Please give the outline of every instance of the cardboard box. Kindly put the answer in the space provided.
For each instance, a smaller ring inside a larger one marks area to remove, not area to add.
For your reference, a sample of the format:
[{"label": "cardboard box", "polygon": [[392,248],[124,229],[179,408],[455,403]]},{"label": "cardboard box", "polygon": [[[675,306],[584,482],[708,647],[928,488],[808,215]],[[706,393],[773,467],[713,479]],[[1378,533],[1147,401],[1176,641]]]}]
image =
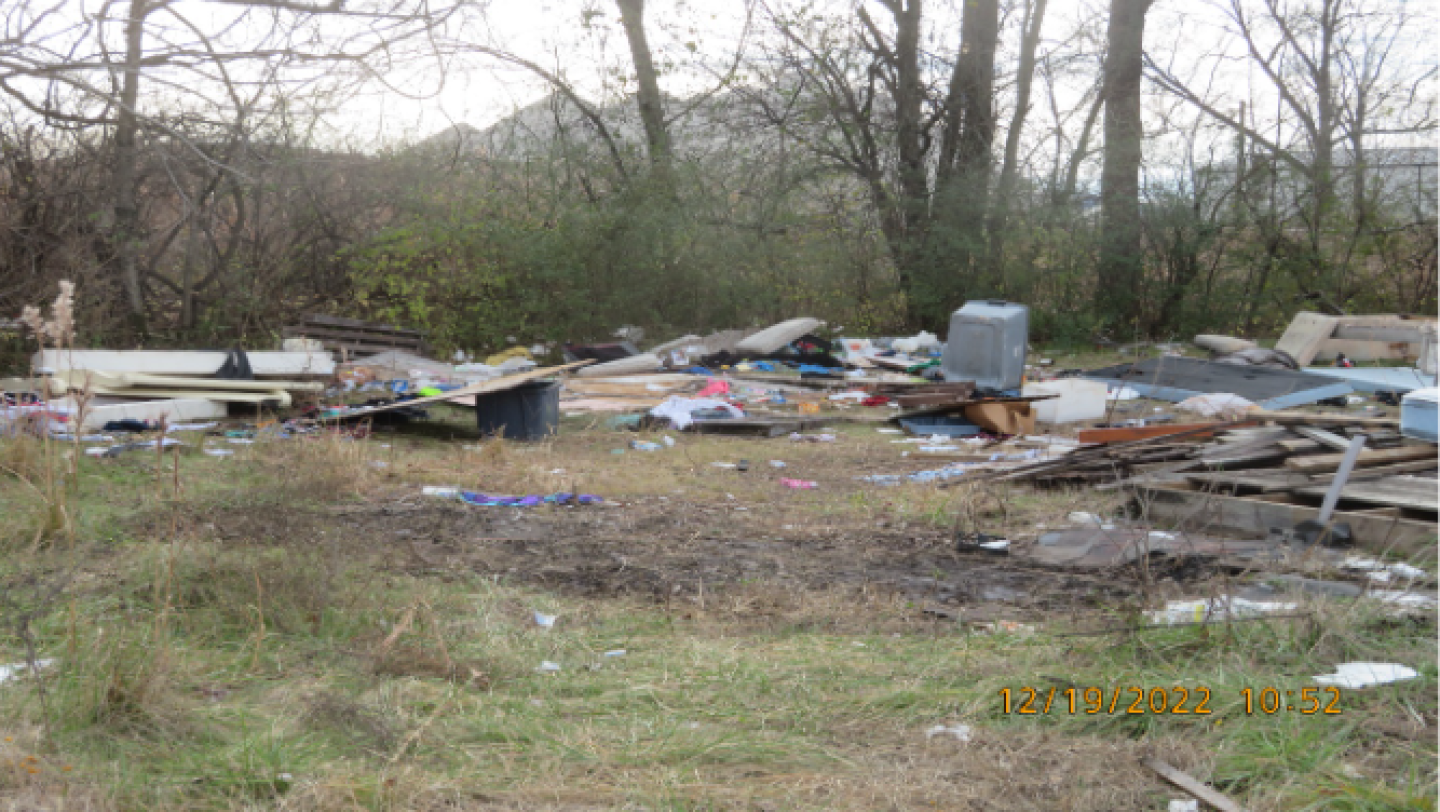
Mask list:
[{"label": "cardboard box", "polygon": [[972,422],[990,431],[1002,434],[1013,435],[1032,434],[1035,430],[1036,418],[1029,402],[1018,402],[1016,403],[998,403],[978,404],[967,406],[964,411],[965,417]]}]

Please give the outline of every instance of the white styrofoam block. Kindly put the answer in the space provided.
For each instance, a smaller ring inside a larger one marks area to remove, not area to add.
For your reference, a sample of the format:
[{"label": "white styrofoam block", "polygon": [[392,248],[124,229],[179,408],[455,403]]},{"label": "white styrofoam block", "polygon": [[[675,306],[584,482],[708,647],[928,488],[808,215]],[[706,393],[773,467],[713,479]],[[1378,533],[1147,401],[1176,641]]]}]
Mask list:
[{"label": "white styrofoam block", "polygon": [[[101,372],[133,372],[157,375],[212,376],[225,362],[228,353],[215,351],[175,351],[45,350],[35,354],[31,362],[38,368],[89,370]],[[327,352],[246,352],[247,358],[256,376],[334,375],[335,358]]]},{"label": "white styrofoam block", "polygon": [[153,421],[163,418],[169,423],[225,417],[227,413],[226,403],[199,398],[130,401],[108,398],[100,398],[90,402],[84,412],[84,428],[97,428],[112,420],[133,419]]}]

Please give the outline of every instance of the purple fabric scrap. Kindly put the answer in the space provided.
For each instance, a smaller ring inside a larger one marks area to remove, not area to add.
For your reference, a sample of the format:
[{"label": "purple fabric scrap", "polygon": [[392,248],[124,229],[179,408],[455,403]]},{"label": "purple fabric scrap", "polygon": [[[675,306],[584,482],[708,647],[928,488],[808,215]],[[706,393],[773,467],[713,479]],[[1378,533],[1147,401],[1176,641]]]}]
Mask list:
[{"label": "purple fabric scrap", "polygon": [[483,506],[532,507],[543,503],[591,505],[604,501],[601,497],[587,494],[578,495],[566,492],[562,492],[546,496],[531,495],[523,496],[515,496],[493,495],[475,492],[462,491],[461,499],[468,504]]}]

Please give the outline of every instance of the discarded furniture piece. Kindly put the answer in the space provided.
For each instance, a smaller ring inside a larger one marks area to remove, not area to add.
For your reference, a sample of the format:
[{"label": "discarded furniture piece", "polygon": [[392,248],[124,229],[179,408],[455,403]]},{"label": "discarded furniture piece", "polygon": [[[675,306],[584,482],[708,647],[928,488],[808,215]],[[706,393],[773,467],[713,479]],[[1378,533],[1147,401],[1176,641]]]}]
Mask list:
[{"label": "discarded furniture piece", "polygon": [[[214,376],[226,362],[229,353],[222,351],[176,351],[54,350],[38,351],[32,358],[33,367],[59,371],[69,369],[116,373],[138,373],[181,376]],[[335,360],[328,352],[247,352],[246,357],[256,378],[284,378],[329,377],[335,373]]]},{"label": "discarded furniture piece", "polygon": [[738,355],[767,355],[778,351],[822,326],[824,322],[817,319],[807,317],[792,319],[766,328],[741,339],[735,344],[734,353]]},{"label": "discarded furniture piece", "polygon": [[326,349],[354,357],[379,353],[388,350],[402,350],[420,356],[427,355],[423,332],[417,330],[367,322],[361,320],[321,315],[311,315],[304,318],[301,324],[282,328],[282,336],[286,338],[308,338],[320,341]]},{"label": "discarded furniture piece", "polygon": [[1023,379],[1028,340],[1028,306],[999,300],[970,301],[952,314],[941,368],[948,381],[972,381],[980,388],[1003,390],[1019,390]]},{"label": "discarded furniture piece", "polygon": [[660,357],[652,353],[644,353],[596,364],[576,373],[578,377],[587,378],[595,378],[625,376],[654,372],[663,366]]},{"label": "discarded furniture piece", "polygon": [[1316,361],[1332,361],[1341,353],[1354,361],[1402,360],[1416,362],[1429,374],[1435,374],[1436,319],[1401,315],[1330,316],[1315,313],[1303,312],[1298,314],[1277,343],[1276,349],[1289,353],[1302,368]]},{"label": "discarded furniture piece", "polygon": [[1354,390],[1346,380],[1300,372],[1260,367],[1236,366],[1180,357],[1159,357],[1086,372],[1083,377],[1133,389],[1143,396],[1177,403],[1192,397],[1215,393],[1233,394],[1253,402],[1265,409],[1280,409],[1307,404],[1350,394]]}]

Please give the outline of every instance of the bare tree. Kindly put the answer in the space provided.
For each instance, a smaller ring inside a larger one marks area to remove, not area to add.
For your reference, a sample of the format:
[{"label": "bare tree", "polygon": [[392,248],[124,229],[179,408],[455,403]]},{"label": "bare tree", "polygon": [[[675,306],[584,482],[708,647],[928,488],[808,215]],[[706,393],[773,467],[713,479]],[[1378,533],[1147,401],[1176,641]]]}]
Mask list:
[{"label": "bare tree", "polygon": [[1112,0],[1107,33],[1107,51],[1104,66],[1104,165],[1102,175],[1102,225],[1095,300],[1098,311],[1110,319],[1113,327],[1135,327],[1139,316],[1139,293],[1143,276],[1142,233],[1139,202],[1139,181],[1143,135],[1140,97],[1145,16],[1152,0]]}]

